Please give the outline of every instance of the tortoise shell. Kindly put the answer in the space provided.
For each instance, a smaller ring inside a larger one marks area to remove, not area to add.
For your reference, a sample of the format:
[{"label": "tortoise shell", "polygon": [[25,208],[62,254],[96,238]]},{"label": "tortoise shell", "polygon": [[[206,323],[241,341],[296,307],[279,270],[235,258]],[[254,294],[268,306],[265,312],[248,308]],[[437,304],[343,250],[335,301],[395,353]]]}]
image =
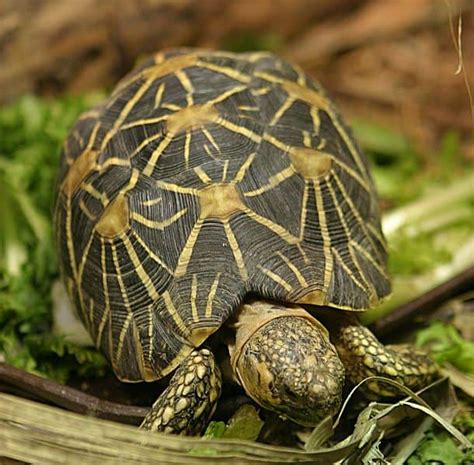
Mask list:
[{"label": "tortoise shell", "polygon": [[117,376],[124,381],[156,380],[174,369],[186,355],[229,319],[250,292],[266,299],[361,311],[375,304],[391,289],[386,272],[386,247],[381,229],[376,195],[365,158],[340,115],[319,85],[297,68],[269,53],[236,54],[198,50],[178,49],[154,55],[124,78],[104,104],[82,115],[71,131],[62,152],[55,216],[55,229],[62,276],[76,309],[98,348],[106,354]]}]

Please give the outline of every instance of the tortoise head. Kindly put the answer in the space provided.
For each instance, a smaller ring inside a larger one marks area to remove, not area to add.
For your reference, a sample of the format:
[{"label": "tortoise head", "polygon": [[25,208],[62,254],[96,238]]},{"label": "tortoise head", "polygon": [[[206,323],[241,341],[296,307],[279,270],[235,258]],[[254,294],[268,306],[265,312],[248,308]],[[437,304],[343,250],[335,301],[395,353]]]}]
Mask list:
[{"label": "tortoise head", "polygon": [[327,331],[320,323],[301,308],[276,306],[267,302],[255,302],[242,308],[236,327],[236,344],[231,349],[231,361],[235,375],[250,397],[263,407],[304,426],[313,426],[326,416],[335,414],[340,407],[344,380],[344,368],[333,345],[330,343]]}]

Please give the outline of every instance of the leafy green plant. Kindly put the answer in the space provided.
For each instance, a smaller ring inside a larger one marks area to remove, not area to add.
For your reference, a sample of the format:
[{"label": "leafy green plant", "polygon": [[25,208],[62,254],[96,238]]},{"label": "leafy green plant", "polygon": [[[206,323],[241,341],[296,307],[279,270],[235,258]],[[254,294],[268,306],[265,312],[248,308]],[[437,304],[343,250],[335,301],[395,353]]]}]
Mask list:
[{"label": "leafy green plant", "polygon": [[440,321],[434,321],[426,328],[418,332],[416,338],[416,344],[420,346],[429,346],[432,357],[440,364],[448,362],[455,366],[462,371],[474,376],[474,343],[463,339],[457,330],[452,325],[446,324]]},{"label": "leafy green plant", "polygon": [[0,228],[0,351],[5,361],[33,372],[63,381],[73,374],[102,373],[106,365],[104,359],[95,350],[78,346],[67,341],[64,337],[51,334],[51,286],[58,273],[53,244],[51,222],[55,185],[60,149],[67,132],[79,114],[97,101],[98,95],[93,94],[83,97],[66,97],[62,99],[46,100],[30,96],[25,96],[12,105],[0,110]]}]

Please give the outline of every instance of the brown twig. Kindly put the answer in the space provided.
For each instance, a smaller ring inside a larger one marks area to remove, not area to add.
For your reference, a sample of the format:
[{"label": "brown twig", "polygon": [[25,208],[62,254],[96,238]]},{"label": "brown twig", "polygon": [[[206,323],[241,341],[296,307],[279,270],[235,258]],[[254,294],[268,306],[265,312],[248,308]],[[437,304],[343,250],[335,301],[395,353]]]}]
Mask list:
[{"label": "brown twig", "polygon": [[411,321],[416,317],[427,315],[443,302],[457,295],[474,288],[474,267],[471,267],[448,281],[436,287],[419,297],[399,307],[389,314],[379,319],[370,326],[371,329],[377,336],[382,337],[399,329],[404,325]]},{"label": "brown twig", "polygon": [[[6,363],[0,363],[0,392],[7,392],[19,396],[53,404],[74,412],[128,424],[136,425],[140,424],[149,409],[145,407],[128,405],[104,400],[71,387],[63,385],[55,381],[43,378],[12,366]],[[241,405],[253,402],[250,398],[241,394],[232,394],[229,398],[219,403],[218,407],[213,418],[227,420]]]},{"label": "brown twig", "polygon": [[148,411],[148,409],[143,407],[131,406],[103,400],[78,390],[38,376],[17,368],[5,363],[0,363],[0,381],[22,392],[52,403],[71,411],[129,424],[139,424]]},{"label": "brown twig", "polygon": [[[148,411],[146,407],[133,406],[107,401],[81,391],[38,376],[4,363],[0,363],[0,391],[7,391],[25,397],[31,397],[57,405],[71,411],[128,424],[139,424]],[[399,329],[409,321],[413,321],[413,318],[428,314],[443,302],[474,287],[474,266],[452,279],[433,289],[416,299],[400,307],[371,325],[371,329],[379,336],[384,336]],[[236,395],[227,401],[220,403],[216,418],[228,418],[238,406],[251,401],[244,395]]]}]

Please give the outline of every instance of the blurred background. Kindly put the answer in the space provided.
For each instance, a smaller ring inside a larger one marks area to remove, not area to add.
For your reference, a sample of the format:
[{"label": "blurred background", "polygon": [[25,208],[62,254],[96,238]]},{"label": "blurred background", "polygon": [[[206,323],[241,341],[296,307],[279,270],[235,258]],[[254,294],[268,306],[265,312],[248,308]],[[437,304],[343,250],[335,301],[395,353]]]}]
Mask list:
[{"label": "blurred background", "polygon": [[[156,399],[156,385],[120,385],[111,372],[104,358],[91,346],[84,346],[77,336],[80,330],[60,323],[61,296],[55,294],[58,271],[51,229],[51,216],[60,149],[68,131],[79,114],[105,98],[117,81],[144,57],[161,49],[179,46],[202,47],[235,51],[270,50],[297,64],[323,84],[353,128],[355,136],[370,159],[382,209],[384,229],[390,249],[389,267],[394,291],[391,299],[365,315],[365,321],[384,342],[410,340],[429,349],[456,387],[461,401],[456,407],[465,417],[445,416],[474,441],[474,219],[474,142],[472,97],[474,77],[474,0],[0,0],[0,392],[7,392],[60,405],[71,410],[117,419],[94,410],[98,397],[138,407],[127,421],[134,424],[143,417],[143,408]],[[456,443],[430,429],[435,450],[432,454],[424,438],[416,451],[421,459],[408,464],[428,463],[428,456],[437,459],[442,448],[450,464],[459,453]],[[66,384],[97,397],[87,400],[62,388]],[[271,424],[262,440],[277,443]],[[224,393],[235,410],[237,391]],[[416,433],[411,447],[414,451],[423,436]],[[221,418],[227,419],[231,413],[221,408]],[[6,409],[0,407],[0,427]],[[51,412],[52,424],[56,425],[56,411]],[[63,450],[61,437],[55,452]],[[291,436],[290,445],[302,443]],[[19,450],[26,450],[19,435]],[[446,396],[437,396],[449,406]],[[114,453],[123,453],[121,444]],[[131,412],[125,409],[122,420]]]},{"label": "blurred background", "polygon": [[[135,0],[1,0],[0,9],[0,103],[5,103],[26,92],[45,95],[79,92],[115,83],[142,56],[166,47],[189,46],[220,48],[236,51],[263,49],[275,51],[300,65],[324,84],[349,117],[358,116],[395,128],[413,137],[422,149],[435,147],[447,130],[456,129],[461,136],[464,156],[474,158],[472,138],[473,119],[465,79],[474,76],[474,3],[469,0]],[[458,21],[462,12],[463,72],[457,72],[460,62],[458,35]]]}]

